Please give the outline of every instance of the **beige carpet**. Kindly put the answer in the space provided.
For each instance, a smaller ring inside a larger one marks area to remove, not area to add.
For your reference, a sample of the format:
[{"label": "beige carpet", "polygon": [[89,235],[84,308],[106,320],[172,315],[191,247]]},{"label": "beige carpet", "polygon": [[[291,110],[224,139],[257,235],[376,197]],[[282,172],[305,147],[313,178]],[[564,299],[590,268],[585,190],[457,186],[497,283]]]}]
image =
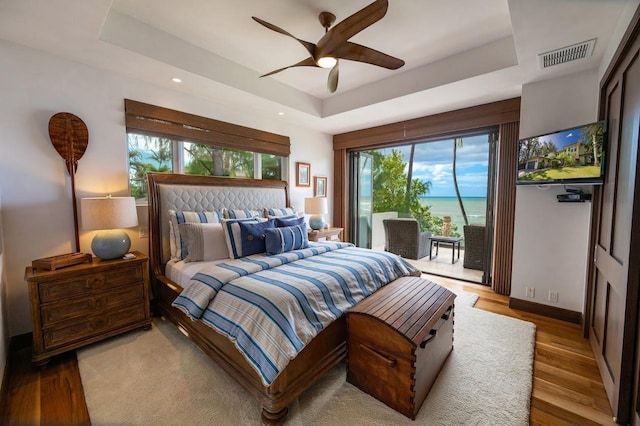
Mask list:
[{"label": "beige carpet", "polygon": [[[345,381],[345,364],[339,364],[291,405],[288,425],[528,425],[532,380],[535,328],[534,324],[472,308],[476,298],[469,294],[460,294],[456,300],[454,348],[414,423]],[[79,350],[78,355],[81,375],[92,425],[260,425],[260,405],[170,323],[157,319],[151,331],[137,331]]]}]

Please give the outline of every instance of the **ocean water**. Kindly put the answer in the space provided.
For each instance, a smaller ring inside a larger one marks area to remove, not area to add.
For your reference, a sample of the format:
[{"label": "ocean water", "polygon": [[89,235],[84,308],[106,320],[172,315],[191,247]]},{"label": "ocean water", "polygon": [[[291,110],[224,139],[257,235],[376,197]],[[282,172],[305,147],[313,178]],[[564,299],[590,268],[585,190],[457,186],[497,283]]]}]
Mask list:
[{"label": "ocean water", "polygon": [[[442,218],[446,215],[451,216],[452,220],[452,224],[458,225],[458,232],[462,237],[463,231],[464,221],[457,197],[422,197],[422,204],[431,206],[432,215],[437,216]],[[466,212],[469,224],[486,224],[486,197],[462,197],[463,204]]]}]

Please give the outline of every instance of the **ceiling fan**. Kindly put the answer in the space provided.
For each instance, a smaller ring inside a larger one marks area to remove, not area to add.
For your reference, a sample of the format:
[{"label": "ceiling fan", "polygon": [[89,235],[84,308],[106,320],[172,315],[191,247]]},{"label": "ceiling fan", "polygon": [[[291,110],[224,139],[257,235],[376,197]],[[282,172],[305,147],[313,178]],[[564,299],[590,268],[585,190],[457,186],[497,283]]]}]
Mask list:
[{"label": "ceiling fan", "polygon": [[325,34],[316,44],[299,39],[286,31],[257,17],[252,17],[255,21],[276,32],[293,38],[303,45],[311,56],[295,64],[277,69],[261,76],[263,77],[275,74],[289,68],[303,66],[331,68],[327,84],[328,92],[333,93],[337,89],[339,68],[338,60],[343,59],[357,61],[395,70],[403,66],[405,62],[402,60],[373,49],[347,41],[353,36],[384,17],[388,8],[388,0],[377,0],[329,29],[336,19],[334,14],[322,11],[319,15],[319,21],[325,29]]}]

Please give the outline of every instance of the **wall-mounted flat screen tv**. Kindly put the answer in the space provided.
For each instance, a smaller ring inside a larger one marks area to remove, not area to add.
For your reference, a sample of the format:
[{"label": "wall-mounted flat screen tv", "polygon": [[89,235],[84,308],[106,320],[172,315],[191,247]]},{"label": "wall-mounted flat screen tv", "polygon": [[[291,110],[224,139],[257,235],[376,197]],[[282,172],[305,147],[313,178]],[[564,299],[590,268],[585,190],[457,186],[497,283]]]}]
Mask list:
[{"label": "wall-mounted flat screen tv", "polygon": [[602,184],[604,180],[606,144],[606,121],[601,121],[548,134],[531,137],[519,140],[518,159],[518,166],[516,184],[532,184],[539,185],[562,184]]}]

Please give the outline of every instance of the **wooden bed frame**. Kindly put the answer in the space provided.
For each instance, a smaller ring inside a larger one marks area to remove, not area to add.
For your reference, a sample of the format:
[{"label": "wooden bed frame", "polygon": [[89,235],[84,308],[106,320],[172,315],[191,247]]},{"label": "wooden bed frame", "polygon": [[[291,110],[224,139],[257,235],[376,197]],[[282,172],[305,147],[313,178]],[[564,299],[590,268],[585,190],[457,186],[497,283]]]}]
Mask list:
[{"label": "wooden bed frame", "polygon": [[[166,263],[169,259],[169,223],[168,209],[196,211],[215,210],[225,207],[231,209],[257,209],[265,207],[288,207],[288,187],[286,181],[261,180],[152,173],[148,173],[150,249],[151,277],[155,308],[159,314],[165,316],[185,332],[192,341],[239,383],[260,401],[262,408],[261,417],[265,424],[274,425],[283,424],[288,413],[288,405],[304,391],[312,385],[326,372],[346,357],[346,323],[344,315],[319,333],[278,376],[270,386],[264,386],[258,374],[230,340],[203,323],[189,319],[183,312],[171,306],[172,301],[183,291],[181,287],[164,275]],[[254,196],[272,193],[278,205],[265,205],[259,200],[251,201]],[[235,201],[228,194],[245,194]],[[246,204],[234,206],[233,202]]]}]

